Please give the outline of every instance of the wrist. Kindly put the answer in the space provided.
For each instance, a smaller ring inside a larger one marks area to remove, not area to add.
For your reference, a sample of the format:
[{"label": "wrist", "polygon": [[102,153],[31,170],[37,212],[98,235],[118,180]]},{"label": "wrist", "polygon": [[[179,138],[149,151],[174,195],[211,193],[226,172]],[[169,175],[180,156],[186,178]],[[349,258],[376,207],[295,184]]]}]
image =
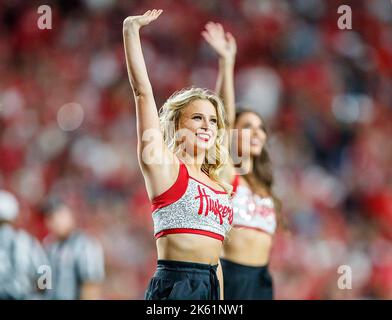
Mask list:
[{"label": "wrist", "polygon": [[219,64],[224,67],[234,67],[235,61],[235,56],[233,57],[220,57],[219,60]]},{"label": "wrist", "polygon": [[130,22],[123,24],[123,33],[126,34],[132,35],[137,34],[139,34],[140,26],[138,24]]}]

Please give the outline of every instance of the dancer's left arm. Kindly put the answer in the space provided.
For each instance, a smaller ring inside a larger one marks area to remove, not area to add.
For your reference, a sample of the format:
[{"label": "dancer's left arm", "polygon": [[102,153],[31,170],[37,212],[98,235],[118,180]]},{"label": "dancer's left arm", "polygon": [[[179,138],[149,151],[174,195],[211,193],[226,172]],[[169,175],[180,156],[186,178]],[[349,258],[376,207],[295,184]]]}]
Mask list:
[{"label": "dancer's left arm", "polygon": [[210,22],[206,24],[205,29],[202,33],[202,35],[206,41],[213,49],[217,54],[219,58],[219,70],[216,85],[216,92],[223,100],[228,121],[230,130],[234,125],[235,119],[235,101],[234,78],[234,69],[237,51],[237,47],[235,39],[231,33],[224,30],[221,24]]}]

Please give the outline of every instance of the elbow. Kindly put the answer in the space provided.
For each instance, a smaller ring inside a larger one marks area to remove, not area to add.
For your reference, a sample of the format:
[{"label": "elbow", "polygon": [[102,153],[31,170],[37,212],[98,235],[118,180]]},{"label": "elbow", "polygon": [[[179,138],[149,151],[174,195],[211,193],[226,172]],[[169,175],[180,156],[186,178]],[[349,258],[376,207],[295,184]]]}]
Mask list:
[{"label": "elbow", "polygon": [[133,92],[135,97],[138,98],[142,98],[140,99],[151,97],[152,95],[152,90],[144,89],[146,88],[141,88],[133,87]]},{"label": "elbow", "polygon": [[153,94],[152,89],[150,84],[144,84],[136,83],[132,83],[132,87],[134,95],[137,98],[149,97]]}]

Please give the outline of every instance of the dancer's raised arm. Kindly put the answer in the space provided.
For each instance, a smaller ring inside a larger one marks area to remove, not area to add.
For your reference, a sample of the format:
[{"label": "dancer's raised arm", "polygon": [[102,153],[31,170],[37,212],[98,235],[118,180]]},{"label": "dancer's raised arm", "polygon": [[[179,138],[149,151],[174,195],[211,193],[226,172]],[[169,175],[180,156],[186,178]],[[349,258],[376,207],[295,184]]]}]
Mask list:
[{"label": "dancer's raised arm", "polygon": [[142,51],[139,32],[142,27],[147,25],[158,18],[162,11],[163,10],[149,10],[144,15],[134,16],[130,16],[125,19],[123,23],[123,32],[125,49],[128,72],[130,82],[134,91],[135,99],[140,98],[153,98],[151,85],[149,80],[147,71]]},{"label": "dancer's raised arm", "polygon": [[233,127],[235,119],[235,101],[234,78],[234,69],[236,53],[237,49],[235,40],[231,33],[227,32],[225,33],[222,24],[210,22],[206,24],[205,29],[202,33],[204,38],[219,56],[219,71],[216,86],[216,91],[223,99],[229,123],[229,128]]},{"label": "dancer's raised arm", "polygon": [[162,11],[160,10],[149,10],[144,15],[134,16],[130,16],[125,19],[123,23],[123,32],[125,52],[129,80],[133,90],[136,106],[138,143],[140,144],[143,131],[149,129],[159,129],[159,120],[152,89],[149,79],[142,51],[139,30],[144,26],[150,23],[158,18]]},{"label": "dancer's raised arm", "polygon": [[158,194],[166,187],[164,183],[156,183],[158,177],[170,183],[176,176],[178,169],[174,164],[174,155],[168,149],[164,142],[163,136],[160,129],[160,125],[158,113],[155,102],[152,87],[148,75],[142,51],[140,36],[140,29],[157,19],[163,10],[149,10],[143,15],[127,17],[123,23],[123,33],[125,54],[129,79],[134,95],[136,107],[138,150],[137,148],[139,163],[146,181],[148,193],[151,199]]}]

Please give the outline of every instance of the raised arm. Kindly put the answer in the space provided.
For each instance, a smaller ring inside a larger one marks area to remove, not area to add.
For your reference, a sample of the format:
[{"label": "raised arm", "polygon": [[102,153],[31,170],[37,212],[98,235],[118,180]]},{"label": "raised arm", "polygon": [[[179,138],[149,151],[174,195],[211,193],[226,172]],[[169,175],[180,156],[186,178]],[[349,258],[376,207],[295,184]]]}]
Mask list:
[{"label": "raised arm", "polygon": [[157,19],[163,10],[149,10],[143,15],[127,17],[123,23],[123,33],[125,54],[129,79],[134,95],[136,107],[137,129],[138,146],[137,150],[139,162],[142,171],[146,182],[147,191],[151,200],[166,187],[166,183],[156,183],[162,179],[169,183],[176,178],[178,164],[174,163],[174,155],[168,149],[164,142],[163,136],[161,132],[158,113],[156,106],[143,55],[140,38],[140,29]]},{"label": "raised arm", "polygon": [[219,56],[219,71],[216,86],[216,91],[223,99],[229,123],[229,127],[232,128],[235,121],[235,102],[234,79],[234,69],[236,53],[237,49],[235,40],[231,33],[227,32],[225,33],[222,24],[210,22],[206,24],[205,29],[202,33],[204,38]]},{"label": "raised arm", "polygon": [[[142,51],[139,31],[143,26],[147,25],[158,18],[163,10],[149,10],[144,15],[127,17],[123,23],[123,33],[125,53],[128,74],[130,83],[132,87],[136,106],[137,128],[139,162],[144,166],[141,156],[143,150],[147,143],[142,138],[144,132],[149,129],[155,129],[159,133],[159,121],[158,114],[154,98],[151,84],[148,75]],[[163,140],[157,143],[163,143]]]}]

